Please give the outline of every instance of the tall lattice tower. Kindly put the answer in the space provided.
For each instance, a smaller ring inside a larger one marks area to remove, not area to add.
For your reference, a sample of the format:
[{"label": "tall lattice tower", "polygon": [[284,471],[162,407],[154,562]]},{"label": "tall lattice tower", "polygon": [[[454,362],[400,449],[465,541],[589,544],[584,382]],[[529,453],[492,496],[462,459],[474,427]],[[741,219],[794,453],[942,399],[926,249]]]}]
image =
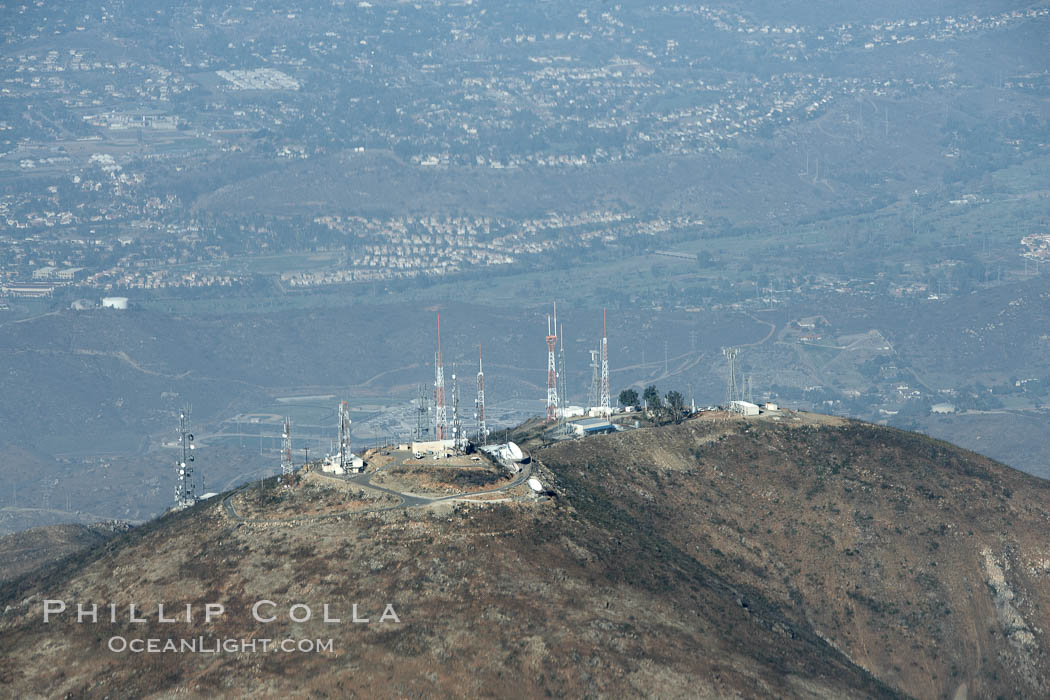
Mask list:
[{"label": "tall lattice tower", "polygon": [[196,501],[193,461],[195,461],[195,454],[194,436],[188,430],[187,425],[190,408],[186,407],[179,414],[179,428],[181,456],[177,463],[176,468],[177,479],[174,493],[175,508],[179,509],[192,506]]},{"label": "tall lattice tower", "polygon": [[595,408],[600,405],[601,387],[601,372],[599,359],[600,355],[600,346],[599,349],[594,349],[590,350],[591,360],[590,366],[592,370],[592,379],[589,397],[588,407]]},{"label": "tall lattice tower", "polygon": [[609,369],[608,357],[606,311],[603,308],[603,334],[600,347],[601,355],[601,385],[600,406],[602,411],[606,416],[611,415],[611,393]]},{"label": "tall lattice tower", "polygon": [[727,358],[728,366],[728,373],[726,389],[726,409],[731,412],[733,409],[733,402],[736,401],[739,393],[736,377],[736,359],[738,352],[738,348],[723,348],[723,354]]},{"label": "tall lattice tower", "polygon": [[555,355],[557,340],[556,330],[557,326],[556,311],[556,303],[554,309],[554,324],[552,328],[550,315],[548,318],[548,334],[546,338],[548,349],[548,366],[546,420],[552,423],[558,419],[559,400],[557,386],[557,375]]},{"label": "tall lattice tower", "polygon": [[455,372],[455,365],[453,362],[452,379],[452,414],[451,437],[457,447],[461,446],[465,438],[459,408],[459,397],[457,376]]},{"label": "tall lattice tower", "polygon": [[441,349],[440,314],[437,314],[437,352],[435,359],[435,439],[440,440],[447,439],[448,427],[445,398],[445,387],[442,354]]},{"label": "tall lattice tower", "polygon": [[293,473],[292,452],[292,444],[290,418],[286,417],[284,423],[282,437],[281,466],[281,471],[283,476],[287,476]]},{"label": "tall lattice tower", "polygon": [[417,422],[415,434],[416,441],[424,441],[429,435],[430,428],[429,405],[428,394],[424,384],[420,384],[417,411]]},{"label": "tall lattice tower", "polygon": [[484,378],[482,360],[482,348],[479,344],[479,371],[477,375],[477,396],[476,400],[477,422],[478,433],[477,438],[479,445],[485,445],[487,440],[487,428],[485,414],[485,405]]},{"label": "tall lattice tower", "polygon": [[339,466],[348,472],[352,465],[352,460],[350,430],[351,423],[349,405],[347,401],[341,401],[339,408],[339,414],[338,418],[339,426]]},{"label": "tall lattice tower", "polygon": [[563,326],[557,326],[556,330],[558,334],[559,342],[558,371],[557,370],[558,384],[558,394],[562,411],[562,417],[564,417],[564,409],[568,404],[566,384],[565,354],[564,343],[564,331]]}]

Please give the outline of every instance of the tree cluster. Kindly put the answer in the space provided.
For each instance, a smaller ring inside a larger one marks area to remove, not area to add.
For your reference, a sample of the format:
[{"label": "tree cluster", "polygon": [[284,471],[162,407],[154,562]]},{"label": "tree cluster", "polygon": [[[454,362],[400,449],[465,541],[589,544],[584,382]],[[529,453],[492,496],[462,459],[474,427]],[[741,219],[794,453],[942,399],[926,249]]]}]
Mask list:
[{"label": "tree cluster", "polygon": [[632,406],[642,408],[648,416],[656,420],[679,422],[688,414],[684,397],[680,392],[673,390],[666,392],[662,397],[654,384],[645,388],[640,398],[637,391],[633,389],[623,389],[618,396],[619,403],[623,406]]}]

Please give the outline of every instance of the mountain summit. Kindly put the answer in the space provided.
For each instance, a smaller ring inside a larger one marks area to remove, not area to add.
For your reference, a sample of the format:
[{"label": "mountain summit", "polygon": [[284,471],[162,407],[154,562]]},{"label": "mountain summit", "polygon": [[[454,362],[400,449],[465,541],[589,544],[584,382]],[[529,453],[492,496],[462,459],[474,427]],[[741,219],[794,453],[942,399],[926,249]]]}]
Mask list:
[{"label": "mountain summit", "polygon": [[[702,417],[678,424],[542,445],[523,440],[540,493],[518,478],[495,492],[483,473],[453,482],[475,484],[474,495],[405,501],[390,496],[411,474],[409,468],[382,471],[382,491],[338,485],[307,473],[285,484],[275,479],[172,513],[0,588],[0,684],[11,697],[225,695],[337,697],[427,696],[892,697],[1045,696],[1050,689],[1047,644],[1050,554],[1045,541],[1050,485],[964,450],[916,434],[823,416],[782,412],[778,420]],[[432,473],[426,486],[435,494],[443,487]],[[417,472],[439,470],[420,459]]]}]

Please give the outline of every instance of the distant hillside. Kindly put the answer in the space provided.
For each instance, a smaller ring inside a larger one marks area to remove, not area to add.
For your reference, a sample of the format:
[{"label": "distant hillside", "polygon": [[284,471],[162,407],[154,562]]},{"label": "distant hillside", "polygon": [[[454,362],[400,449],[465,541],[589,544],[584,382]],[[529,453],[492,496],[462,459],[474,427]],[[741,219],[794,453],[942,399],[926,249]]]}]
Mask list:
[{"label": "distant hillside", "polygon": [[[533,448],[534,473],[549,490],[539,498],[523,485],[484,505],[462,503],[283,522],[237,522],[217,499],[137,528],[94,550],[0,588],[0,606],[12,606],[0,620],[0,680],[14,696],[237,695],[336,697],[430,696],[753,697],[1039,697],[1047,694],[1050,562],[1043,535],[1050,501],[1049,484],[936,440],[885,428],[811,415],[785,413],[779,422],[706,419]],[[333,639],[333,651],[321,653],[115,654],[105,647],[114,638]],[[121,611],[116,623],[78,624],[70,613],[43,625],[43,599],[139,607],[150,621],[136,625]],[[158,623],[157,602],[172,610],[194,605],[193,622]],[[275,601],[276,622],[255,622],[249,609],[258,600]],[[204,603],[223,603],[227,612],[207,625],[202,619]],[[289,606],[310,605],[311,621],[289,622]],[[271,481],[256,503],[277,502],[284,492]],[[343,622],[327,625],[319,618],[325,602]],[[400,622],[377,622],[387,603],[396,609]],[[353,602],[371,623],[349,623]]]},{"label": "distant hillside", "polygon": [[68,524],[34,528],[6,536],[0,537],[0,582],[16,578],[41,566],[105,541],[124,528],[110,524],[91,525]]}]

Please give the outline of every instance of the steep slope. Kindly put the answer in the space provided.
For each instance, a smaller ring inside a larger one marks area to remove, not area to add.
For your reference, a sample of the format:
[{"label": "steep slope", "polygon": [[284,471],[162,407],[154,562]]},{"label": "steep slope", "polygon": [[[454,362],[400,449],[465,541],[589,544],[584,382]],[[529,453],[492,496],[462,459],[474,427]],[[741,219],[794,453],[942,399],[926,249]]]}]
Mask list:
[{"label": "steep slope", "polygon": [[[570,500],[598,489],[596,504],[610,503],[637,520],[637,529],[663,533],[674,545],[737,586],[755,588],[800,624],[803,620],[849,658],[898,690],[920,697],[1030,697],[1045,697],[1050,689],[1046,631],[1050,626],[1050,546],[1045,539],[1050,512],[1050,484],[950,445],[918,435],[851,421],[787,415],[781,420],[693,420],[672,428],[637,431],[554,446],[536,453],[548,465],[557,465],[558,481]],[[587,500],[577,503],[586,518],[603,515],[589,512]]]},{"label": "steep slope", "polygon": [[[793,621],[758,592],[738,589],[654,529],[635,527],[635,519],[604,499],[600,486],[579,483],[570,497],[533,498],[524,486],[507,503],[444,506],[286,523],[236,523],[219,502],[206,502],[182,513],[165,516],[36,576],[9,584],[0,591],[0,605],[9,606],[0,621],[0,679],[4,695],[22,697],[189,696],[318,697],[584,696],[621,697],[891,697],[893,693],[836,651],[803,622]],[[208,640],[333,639],[331,653],[117,653],[107,649],[113,638],[194,640],[201,635]],[[276,602],[274,623],[255,622],[250,608],[259,599]],[[69,613],[43,623],[44,599],[65,600]],[[102,605],[98,623],[76,622],[77,603]],[[192,605],[192,622],[159,623],[158,602],[182,619],[186,603]],[[314,616],[306,623],[289,622],[292,604],[309,604]],[[222,603],[227,612],[206,624],[205,603]],[[131,623],[127,607],[134,602],[149,622]],[[401,622],[378,620],[390,603]],[[342,623],[324,624],[323,604]],[[116,623],[108,622],[108,603],[119,605]],[[354,603],[368,624],[351,623]]]}]

